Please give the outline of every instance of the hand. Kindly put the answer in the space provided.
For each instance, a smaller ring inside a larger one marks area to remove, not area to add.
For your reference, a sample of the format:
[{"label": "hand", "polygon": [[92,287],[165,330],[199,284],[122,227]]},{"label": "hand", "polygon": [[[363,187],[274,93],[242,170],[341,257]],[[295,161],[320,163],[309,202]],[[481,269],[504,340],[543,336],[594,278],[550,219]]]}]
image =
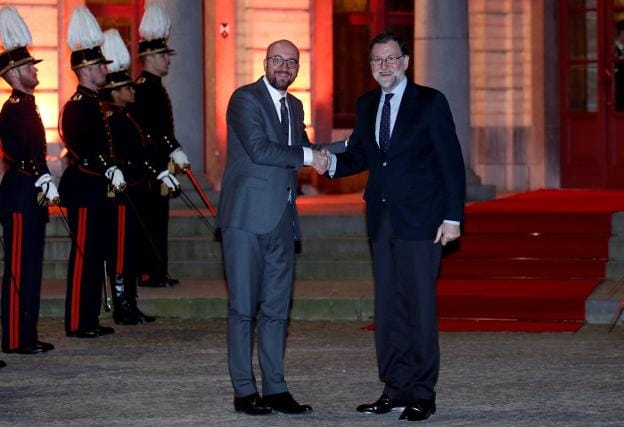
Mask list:
[{"label": "hand", "polygon": [[179,169],[183,171],[188,167],[190,166],[190,164],[187,156],[180,147],[176,149],[170,155],[171,158]]},{"label": "hand", "polygon": [[123,192],[126,187],[126,183],[122,171],[115,166],[113,166],[106,170],[105,175],[111,182],[113,189],[115,193]]},{"label": "hand", "polygon": [[323,149],[319,151],[313,149],[313,160],[311,165],[317,173],[321,174],[321,175],[325,173],[329,168],[331,164],[331,154],[327,149]]},{"label": "hand", "polygon": [[39,177],[36,182],[35,186],[41,189],[41,193],[37,196],[37,201],[41,206],[54,205],[58,205],[60,200],[58,191],[56,186],[52,180],[51,174],[44,174]]},{"label": "hand", "polygon": [[461,234],[460,226],[455,224],[445,223],[443,222],[438,228],[436,237],[434,243],[440,242],[444,247],[448,243],[459,238]]},{"label": "hand", "polygon": [[166,186],[169,196],[174,197],[179,194],[180,190],[180,183],[172,173],[168,170],[164,170],[156,177]]}]

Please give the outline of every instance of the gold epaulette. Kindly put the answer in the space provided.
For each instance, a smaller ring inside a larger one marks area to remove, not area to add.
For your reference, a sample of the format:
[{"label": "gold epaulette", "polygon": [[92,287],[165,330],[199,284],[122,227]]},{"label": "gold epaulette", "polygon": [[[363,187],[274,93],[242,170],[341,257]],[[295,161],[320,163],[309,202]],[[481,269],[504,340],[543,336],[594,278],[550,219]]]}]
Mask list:
[{"label": "gold epaulette", "polygon": [[113,112],[109,110],[108,109],[105,113],[105,117],[108,118],[110,118],[113,114]]},{"label": "gold epaulette", "polygon": [[8,99],[9,103],[14,104],[18,104],[20,102],[20,98],[15,96],[13,96]]},{"label": "gold epaulette", "polygon": [[83,95],[79,93],[75,94],[71,99],[73,101],[80,101],[82,99]]},{"label": "gold epaulette", "polygon": [[139,77],[136,82],[138,84],[142,84],[146,82],[146,78],[144,77]]}]

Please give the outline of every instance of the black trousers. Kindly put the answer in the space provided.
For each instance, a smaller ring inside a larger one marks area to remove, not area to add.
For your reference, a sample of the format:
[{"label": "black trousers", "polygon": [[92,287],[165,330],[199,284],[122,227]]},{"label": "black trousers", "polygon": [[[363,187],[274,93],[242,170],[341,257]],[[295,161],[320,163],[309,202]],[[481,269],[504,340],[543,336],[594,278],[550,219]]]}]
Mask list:
[{"label": "black trousers", "polygon": [[68,333],[80,330],[95,330],[99,325],[98,319],[102,297],[102,287],[105,276],[105,259],[110,261],[111,243],[111,206],[106,204],[96,206],[68,208],[68,217],[72,238],[72,244],[68,266],[67,287],[65,306],[65,329]]},{"label": "black trousers", "polygon": [[141,272],[149,276],[150,280],[162,281],[166,279],[168,275],[168,233],[169,211],[169,198],[160,195],[160,181],[155,180],[151,180],[144,198],[141,210],[142,218],[146,227],[146,233],[141,233],[141,257],[140,262],[141,268]]},{"label": "black trousers", "polygon": [[39,313],[45,229],[47,218],[40,208],[36,207],[33,212],[19,212],[7,213],[2,219],[5,252],[2,288],[2,351],[14,350],[21,347],[33,345],[38,341],[37,325]]},{"label": "black trousers", "polygon": [[127,280],[133,280],[138,278],[140,271],[139,267],[141,226],[142,217],[139,217],[138,207],[141,206],[141,195],[129,189],[124,193],[117,195],[112,220],[113,227],[112,238],[112,255],[110,265],[108,265],[109,271],[109,275],[121,275]]},{"label": "black trousers", "polygon": [[435,399],[435,387],[439,371],[439,354],[436,297],[436,284],[441,256],[441,244],[433,244],[433,240],[413,241],[403,240],[394,233],[388,211],[382,213],[381,225],[377,237],[372,242],[375,284],[375,338],[380,380],[385,384],[384,393],[392,398],[402,400],[425,399]]}]

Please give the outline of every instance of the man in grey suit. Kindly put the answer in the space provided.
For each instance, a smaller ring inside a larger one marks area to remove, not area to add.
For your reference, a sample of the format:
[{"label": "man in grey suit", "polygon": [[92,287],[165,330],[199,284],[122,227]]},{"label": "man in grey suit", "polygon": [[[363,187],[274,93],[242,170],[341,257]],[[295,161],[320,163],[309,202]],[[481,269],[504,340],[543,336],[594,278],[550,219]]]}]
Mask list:
[{"label": "man in grey suit", "polygon": [[[234,406],[236,411],[254,415],[266,415],[276,411],[284,413],[307,413],[312,411],[311,406],[298,404],[290,394],[284,378],[284,355],[290,303],[294,277],[294,242],[300,234],[295,203],[297,183],[297,171],[305,165],[317,166],[330,160],[327,150],[312,150],[305,131],[303,106],[300,100],[287,93],[287,89],[297,76],[299,65],[299,51],[291,41],[280,40],[269,45],[264,63],[265,75],[256,82],[237,89],[231,97],[227,111],[228,143],[227,161],[223,179],[217,222],[222,234],[222,243],[229,297],[228,328],[229,369],[235,393]],[[262,375],[263,398],[258,393],[252,366],[252,358],[256,317],[259,311],[258,352]]]}]

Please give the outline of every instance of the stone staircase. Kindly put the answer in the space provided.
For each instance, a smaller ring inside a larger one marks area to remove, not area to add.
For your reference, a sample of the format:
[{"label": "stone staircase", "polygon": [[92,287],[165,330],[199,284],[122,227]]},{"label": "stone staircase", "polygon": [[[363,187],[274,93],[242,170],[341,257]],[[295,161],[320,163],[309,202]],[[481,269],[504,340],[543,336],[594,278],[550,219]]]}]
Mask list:
[{"label": "stone staircase", "polygon": [[[372,267],[368,241],[365,234],[365,223],[363,215],[330,215],[326,216],[301,215],[301,223],[303,238],[296,259],[296,280],[372,280]],[[216,241],[213,235],[194,210],[173,208],[169,226],[169,272],[171,276],[184,280],[217,280],[224,279],[223,264],[220,242]],[[52,212],[47,226],[44,259],[43,279],[65,279],[67,272],[67,264],[71,243],[65,224],[59,214]],[[209,217],[210,222],[214,224],[214,219]]]}]

